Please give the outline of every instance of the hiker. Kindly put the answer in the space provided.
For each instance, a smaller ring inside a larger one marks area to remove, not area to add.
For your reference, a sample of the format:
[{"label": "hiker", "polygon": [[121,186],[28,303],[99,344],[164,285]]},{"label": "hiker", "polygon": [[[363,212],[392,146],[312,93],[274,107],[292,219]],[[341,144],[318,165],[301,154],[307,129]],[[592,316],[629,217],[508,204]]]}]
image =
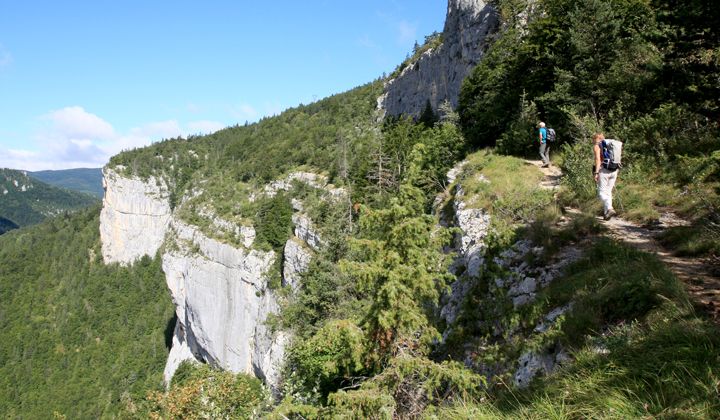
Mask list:
[{"label": "hiker", "polygon": [[542,168],[549,167],[550,164],[549,153],[550,148],[548,143],[548,139],[546,125],[543,121],[538,124],[539,130],[539,143],[540,141],[539,153],[543,162]]},{"label": "hiker", "polygon": [[597,185],[598,195],[603,204],[603,216],[606,221],[616,215],[612,202],[613,198],[612,193],[618,174],[618,169],[609,169],[603,165],[603,146],[605,138],[603,133],[595,133],[592,137],[594,158],[593,173],[594,179]]}]

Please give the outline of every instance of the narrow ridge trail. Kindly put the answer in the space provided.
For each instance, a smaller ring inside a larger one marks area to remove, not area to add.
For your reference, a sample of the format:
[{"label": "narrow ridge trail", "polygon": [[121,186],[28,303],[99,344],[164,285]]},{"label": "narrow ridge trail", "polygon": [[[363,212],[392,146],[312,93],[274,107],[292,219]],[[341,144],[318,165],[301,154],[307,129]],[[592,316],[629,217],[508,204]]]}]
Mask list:
[{"label": "narrow ridge trail", "polygon": [[[608,229],[608,236],[646,252],[656,254],[677,277],[682,281],[691,297],[716,323],[720,324],[720,278],[717,273],[717,268],[703,259],[694,257],[682,257],[674,255],[672,250],[664,248],[657,240],[657,236],[670,227],[686,225],[690,223],[669,212],[664,212],[658,222],[649,227],[636,224],[621,217],[615,217],[608,221],[598,216],[598,220]],[[536,166],[542,171],[545,176],[539,186],[544,189],[559,190],[562,172],[555,165],[543,169],[541,161],[533,161],[527,160],[526,163]],[[580,214],[579,209],[565,208],[565,212],[571,214]]]}]

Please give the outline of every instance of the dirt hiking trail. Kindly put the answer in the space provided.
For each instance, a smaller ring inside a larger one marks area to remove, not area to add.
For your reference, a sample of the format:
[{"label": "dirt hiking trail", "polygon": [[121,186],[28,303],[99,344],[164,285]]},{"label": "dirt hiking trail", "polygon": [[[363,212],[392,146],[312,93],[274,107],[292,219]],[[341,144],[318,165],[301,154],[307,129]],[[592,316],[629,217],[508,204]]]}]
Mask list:
[{"label": "dirt hiking trail", "polygon": [[[656,254],[666,265],[683,283],[694,302],[702,308],[716,323],[720,324],[720,278],[716,273],[716,268],[701,258],[693,257],[681,257],[673,254],[673,250],[664,248],[658,241],[657,237],[668,228],[690,224],[672,213],[668,212],[662,214],[658,222],[649,227],[640,225],[617,216],[608,221],[598,216],[598,220],[608,229],[608,236],[646,252]],[[541,161],[533,161],[527,160],[526,163],[536,166],[542,171],[545,177],[540,184],[540,188],[558,191],[560,187],[561,169],[555,166],[543,168]],[[565,212],[571,214],[580,214],[579,209],[565,208]]]}]

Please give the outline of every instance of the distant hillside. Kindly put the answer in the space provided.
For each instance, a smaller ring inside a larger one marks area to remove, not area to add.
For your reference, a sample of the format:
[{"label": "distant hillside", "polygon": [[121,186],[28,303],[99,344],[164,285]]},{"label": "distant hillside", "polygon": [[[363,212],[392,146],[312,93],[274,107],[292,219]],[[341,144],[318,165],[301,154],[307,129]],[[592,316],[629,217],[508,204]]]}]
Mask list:
[{"label": "distant hillside", "polygon": [[56,215],[66,211],[72,211],[87,207],[98,201],[96,197],[86,194],[67,190],[55,187],[29,177],[26,172],[7,169],[0,169],[0,217],[4,219],[2,226],[8,226],[12,223],[18,227],[39,223],[47,217]]},{"label": "distant hillside", "polygon": [[51,185],[89,194],[102,198],[103,197],[102,176],[101,168],[76,168],[78,169],[56,170],[49,170],[33,172],[27,172],[30,176]]}]

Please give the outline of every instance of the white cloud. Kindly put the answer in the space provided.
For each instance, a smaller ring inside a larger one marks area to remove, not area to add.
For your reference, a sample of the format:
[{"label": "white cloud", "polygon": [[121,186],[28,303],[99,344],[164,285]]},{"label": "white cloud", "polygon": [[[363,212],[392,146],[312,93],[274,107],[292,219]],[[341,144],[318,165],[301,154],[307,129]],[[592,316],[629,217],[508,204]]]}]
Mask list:
[{"label": "white cloud", "polygon": [[51,122],[50,132],[55,136],[70,139],[109,139],[115,136],[113,127],[108,123],[96,115],[86,112],[82,107],[74,106],[51,112],[43,118]]},{"label": "white cloud", "polygon": [[241,104],[230,109],[230,114],[240,122],[249,121],[253,122],[257,120],[259,116],[259,112],[255,108],[248,104]]},{"label": "white cloud", "polygon": [[162,139],[202,133],[208,134],[225,127],[226,124],[214,121],[200,120],[182,124],[175,120],[151,122],[130,129],[125,132],[118,132],[110,123],[78,106],[73,106],[50,112],[40,117],[41,126],[34,138],[28,144],[26,150],[0,148],[0,167],[29,170],[62,169],[84,167],[100,167],[105,165],[110,157],[124,150],[146,146]]}]

